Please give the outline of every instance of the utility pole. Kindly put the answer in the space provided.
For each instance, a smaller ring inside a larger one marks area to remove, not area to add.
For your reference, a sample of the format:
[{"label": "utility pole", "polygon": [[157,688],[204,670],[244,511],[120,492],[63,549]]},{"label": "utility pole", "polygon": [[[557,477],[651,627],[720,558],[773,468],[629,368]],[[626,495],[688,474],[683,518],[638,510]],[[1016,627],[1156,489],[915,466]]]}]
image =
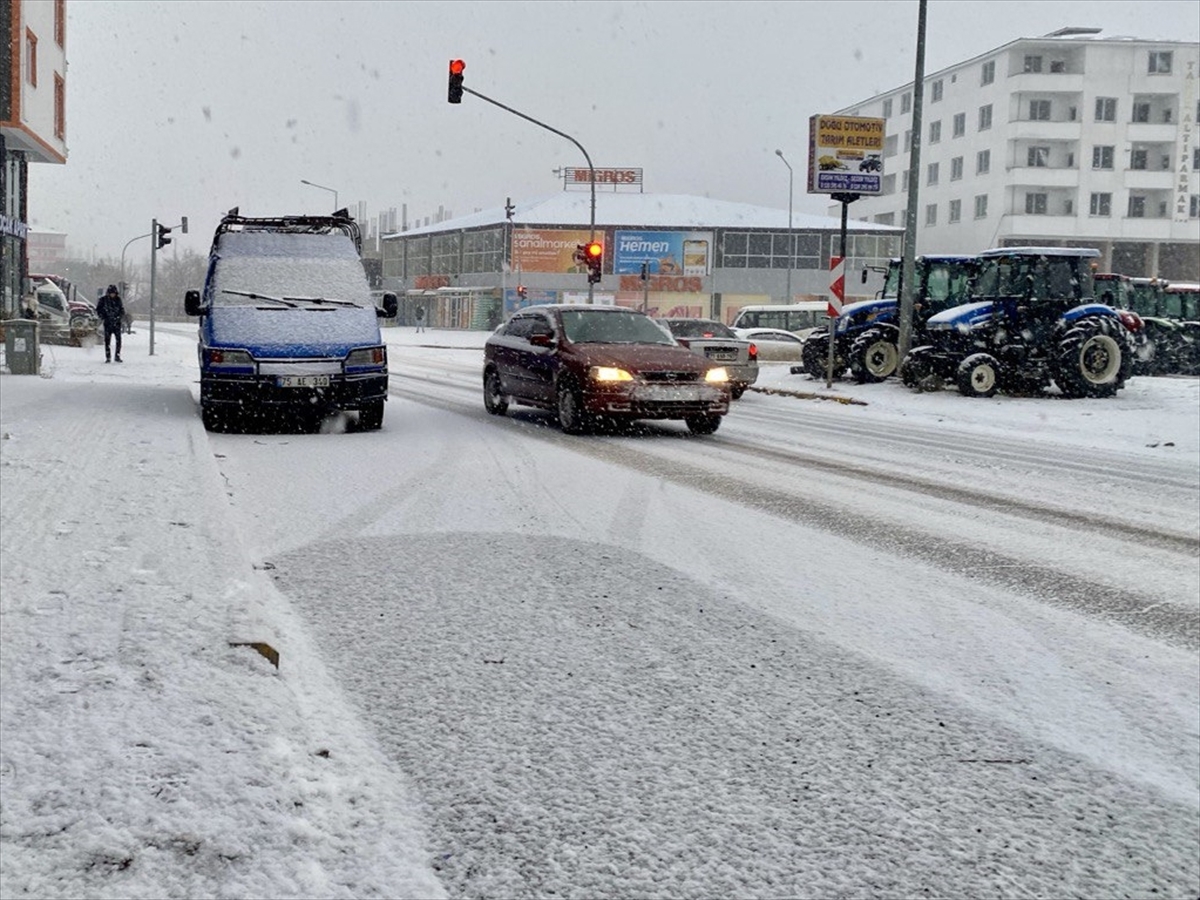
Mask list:
[{"label": "utility pole", "polygon": [[786,293],[785,304],[792,304],[792,292],[791,288],[792,266],[794,258],[793,233],[793,169],[784,156],[781,150],[777,149],[776,154],[787,167],[789,172],[788,234],[788,262],[786,280]]},{"label": "utility pole", "polygon": [[926,10],[927,0],[919,0],[916,58],[913,91],[913,112],[911,136],[908,201],[906,211],[904,243],[901,274],[898,349],[899,359],[903,360],[910,348],[915,287],[915,250],[918,212],[921,138],[923,103],[923,77],[925,45]]}]

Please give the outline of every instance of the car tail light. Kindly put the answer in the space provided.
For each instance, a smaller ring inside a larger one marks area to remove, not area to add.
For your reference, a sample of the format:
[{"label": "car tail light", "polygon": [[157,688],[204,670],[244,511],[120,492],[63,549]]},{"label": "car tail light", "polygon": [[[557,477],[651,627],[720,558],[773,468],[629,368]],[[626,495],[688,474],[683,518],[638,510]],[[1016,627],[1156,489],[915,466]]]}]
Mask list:
[{"label": "car tail light", "polygon": [[751,361],[757,361],[758,350],[757,345],[751,342],[748,348],[748,356]]},{"label": "car tail light", "polygon": [[384,347],[380,346],[353,350],[349,353],[344,364],[348,367],[377,365],[383,365],[386,361],[386,351]]},{"label": "car tail light", "polygon": [[208,365],[223,366],[252,366],[254,362],[253,358],[247,351],[234,349],[220,349],[212,348],[204,351]]}]

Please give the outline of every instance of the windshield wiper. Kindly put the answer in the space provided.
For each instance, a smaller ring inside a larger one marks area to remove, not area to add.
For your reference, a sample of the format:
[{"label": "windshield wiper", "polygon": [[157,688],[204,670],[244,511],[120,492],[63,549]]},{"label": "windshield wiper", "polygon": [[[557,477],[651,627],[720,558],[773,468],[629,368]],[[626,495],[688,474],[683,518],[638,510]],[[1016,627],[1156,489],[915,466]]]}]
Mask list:
[{"label": "windshield wiper", "polygon": [[292,302],[288,299],[278,298],[246,291],[222,289],[222,293],[234,295],[243,296],[253,300],[264,300],[281,304],[292,308],[296,308],[296,303]]},{"label": "windshield wiper", "polygon": [[352,301],[318,297],[285,297],[285,301],[290,301],[319,304],[327,304],[359,308],[359,304]]}]

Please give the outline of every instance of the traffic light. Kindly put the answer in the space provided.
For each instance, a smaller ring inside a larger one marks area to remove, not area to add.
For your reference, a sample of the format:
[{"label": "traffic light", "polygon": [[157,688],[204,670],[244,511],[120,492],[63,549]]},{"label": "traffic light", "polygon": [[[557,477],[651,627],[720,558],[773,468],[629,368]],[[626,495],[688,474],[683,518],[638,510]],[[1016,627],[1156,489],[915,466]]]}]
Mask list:
[{"label": "traffic light", "polygon": [[522,285],[518,285],[517,290],[518,297],[523,300],[527,298],[528,292],[526,287]]},{"label": "traffic light", "polygon": [[161,224],[157,224],[156,249],[161,249],[166,245],[171,243],[172,239],[168,236],[172,229]]},{"label": "traffic light", "polygon": [[585,260],[588,270],[588,282],[593,284],[601,281],[603,261],[603,245],[597,241],[592,241],[585,246],[584,251]]},{"label": "traffic light", "polygon": [[460,59],[450,60],[449,69],[448,102],[454,104],[460,104],[462,99],[465,62]]}]

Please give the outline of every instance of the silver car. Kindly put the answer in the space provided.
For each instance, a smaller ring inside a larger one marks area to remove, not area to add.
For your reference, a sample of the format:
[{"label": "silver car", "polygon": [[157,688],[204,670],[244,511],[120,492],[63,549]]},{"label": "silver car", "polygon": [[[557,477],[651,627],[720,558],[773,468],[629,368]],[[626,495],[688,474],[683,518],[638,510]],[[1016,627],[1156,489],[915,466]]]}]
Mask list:
[{"label": "silver car", "polygon": [[666,317],[658,320],[680,344],[712,361],[720,363],[728,370],[732,399],[739,399],[748,387],[756,382],[759,374],[758,349],[754,342],[742,339],[729,327],[713,319]]}]

